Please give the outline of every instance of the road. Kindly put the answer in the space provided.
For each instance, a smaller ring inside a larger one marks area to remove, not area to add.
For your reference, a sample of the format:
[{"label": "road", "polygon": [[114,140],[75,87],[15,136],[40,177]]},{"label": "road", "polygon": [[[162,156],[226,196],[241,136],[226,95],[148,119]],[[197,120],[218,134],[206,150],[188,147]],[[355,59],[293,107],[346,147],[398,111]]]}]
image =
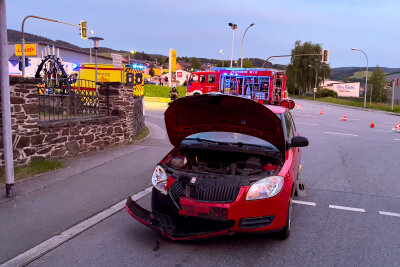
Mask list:
[{"label": "road", "polygon": [[[270,265],[285,266],[400,266],[400,190],[398,156],[400,149],[400,134],[391,132],[392,127],[399,121],[400,117],[380,112],[372,112],[307,101],[298,101],[303,108],[292,111],[298,131],[310,141],[309,147],[303,149],[303,171],[302,175],[307,187],[308,197],[298,198],[293,210],[292,233],[288,240],[282,241],[271,235],[237,235],[192,242],[174,242],[164,239],[148,228],[133,220],[124,209],[118,212],[68,241],[29,264],[29,266],[229,266],[247,265],[252,266]],[[132,194],[148,186],[154,164],[170,147],[166,138],[162,114],[166,106],[158,103],[146,102],[146,121],[154,132],[154,136],[139,145],[149,150],[139,166],[129,171],[137,181],[131,184],[121,183],[125,188],[120,192],[114,190],[112,195],[102,195],[104,209],[110,206],[110,197],[115,204],[117,199],[122,200],[129,188]],[[126,171],[129,160],[115,164],[113,171],[117,171],[119,179],[129,179],[122,176]],[[150,199],[148,194],[138,201],[145,206],[150,204]],[[132,152],[131,157],[136,159],[142,152]],[[66,230],[65,225],[59,225],[59,231]],[[371,121],[375,121],[375,129],[370,128]],[[347,116],[347,121],[341,121],[345,112]],[[320,115],[321,107],[324,114]]]}]

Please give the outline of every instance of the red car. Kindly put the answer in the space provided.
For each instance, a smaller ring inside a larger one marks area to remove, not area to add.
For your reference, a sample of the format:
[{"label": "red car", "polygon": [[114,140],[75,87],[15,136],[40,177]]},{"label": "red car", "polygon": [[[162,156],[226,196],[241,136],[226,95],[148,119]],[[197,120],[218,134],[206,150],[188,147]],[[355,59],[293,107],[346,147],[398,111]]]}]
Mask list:
[{"label": "red car", "polygon": [[298,136],[293,119],[288,109],[276,106],[267,106],[248,99],[227,95],[199,95],[185,97],[174,101],[165,112],[166,127],[170,142],[174,147],[156,166],[152,179],[152,212],[145,209],[128,197],[126,208],[132,217],[168,238],[175,240],[195,239],[237,232],[263,232],[278,231],[281,238],[287,238],[290,233],[291,206],[298,179],[301,148],[308,145],[307,138]]}]

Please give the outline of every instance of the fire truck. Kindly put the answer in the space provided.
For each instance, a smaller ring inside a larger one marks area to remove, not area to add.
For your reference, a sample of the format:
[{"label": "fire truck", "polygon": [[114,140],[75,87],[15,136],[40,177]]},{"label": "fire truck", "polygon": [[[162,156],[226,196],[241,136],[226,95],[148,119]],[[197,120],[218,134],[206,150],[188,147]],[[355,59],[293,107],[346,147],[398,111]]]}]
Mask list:
[{"label": "fire truck", "polygon": [[260,103],[267,104],[280,105],[289,108],[294,108],[294,101],[289,99],[286,85],[287,77],[285,71],[260,68],[212,68],[208,71],[198,71],[191,74],[187,86],[187,95],[204,94],[206,93],[217,92],[225,94],[232,94],[252,99]]}]

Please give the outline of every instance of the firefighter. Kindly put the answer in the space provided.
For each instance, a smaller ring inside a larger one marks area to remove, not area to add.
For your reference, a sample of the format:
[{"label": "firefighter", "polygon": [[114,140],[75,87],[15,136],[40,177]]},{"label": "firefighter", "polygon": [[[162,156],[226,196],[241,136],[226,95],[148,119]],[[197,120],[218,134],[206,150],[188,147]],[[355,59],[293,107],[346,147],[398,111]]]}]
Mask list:
[{"label": "firefighter", "polygon": [[175,85],[174,85],[169,93],[170,101],[171,99],[170,103],[177,99],[178,97],[179,99],[179,94],[177,90]]}]

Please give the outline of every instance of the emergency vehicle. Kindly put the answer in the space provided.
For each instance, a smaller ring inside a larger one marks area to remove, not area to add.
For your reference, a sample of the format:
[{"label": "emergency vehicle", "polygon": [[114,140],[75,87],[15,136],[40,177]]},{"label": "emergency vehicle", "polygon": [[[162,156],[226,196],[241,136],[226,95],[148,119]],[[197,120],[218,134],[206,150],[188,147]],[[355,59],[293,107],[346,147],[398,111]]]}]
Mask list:
[{"label": "emergency vehicle", "polygon": [[280,105],[289,108],[294,108],[294,104],[293,100],[288,99],[288,94],[286,85],[287,79],[285,71],[260,68],[211,68],[210,71],[198,71],[191,74],[187,86],[187,95],[202,94],[213,92],[236,95],[255,100],[260,103],[267,104]]}]

